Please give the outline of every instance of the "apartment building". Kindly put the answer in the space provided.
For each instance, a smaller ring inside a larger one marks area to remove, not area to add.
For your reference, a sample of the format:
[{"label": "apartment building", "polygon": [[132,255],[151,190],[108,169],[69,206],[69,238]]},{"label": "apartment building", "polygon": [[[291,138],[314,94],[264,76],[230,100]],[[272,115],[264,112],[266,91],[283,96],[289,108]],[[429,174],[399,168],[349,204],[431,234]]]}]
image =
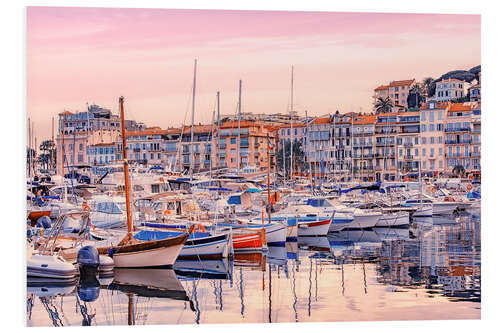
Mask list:
[{"label": "apartment building", "polygon": [[480,175],[480,135],[481,131],[480,116],[480,104],[467,102],[466,103],[449,103],[446,110],[447,114],[447,120],[445,130],[446,135],[445,146],[446,167],[448,171],[452,171],[454,167],[461,165],[469,175]]},{"label": "apartment building", "polygon": [[415,79],[406,80],[393,81],[386,85],[382,85],[374,89],[373,102],[373,107],[375,112],[375,105],[379,98],[389,98],[393,103],[393,112],[403,111],[409,107],[407,101],[411,86],[415,83]]},{"label": "apartment building", "polygon": [[270,122],[245,120],[240,122],[240,145],[238,149],[238,121],[227,121],[220,126],[220,131],[217,135],[219,139],[218,145],[219,167],[227,167],[233,169],[238,169],[238,152],[239,150],[239,169],[248,168],[266,169],[268,161],[267,158],[267,139],[268,135],[271,142],[271,150],[270,154],[271,162],[271,166],[275,165],[276,140],[278,127],[274,124]]},{"label": "apartment building", "polygon": [[376,119],[375,115],[370,114],[368,115],[361,115],[355,116],[353,123],[352,139],[353,149],[354,179],[361,181],[372,181],[375,179],[374,170],[374,159],[375,155],[374,136]]},{"label": "apartment building", "polygon": [[421,162],[421,171],[425,174],[429,176],[437,175],[446,170],[446,162],[444,153],[445,147],[445,124],[447,120],[447,111],[448,103],[442,102],[431,101],[426,103],[423,103],[419,111],[420,112]]},{"label": "apartment building", "polygon": [[434,97],[432,99],[438,102],[452,101],[450,100],[461,98],[465,96],[465,82],[454,78],[444,79],[440,81],[436,82],[436,88]]}]

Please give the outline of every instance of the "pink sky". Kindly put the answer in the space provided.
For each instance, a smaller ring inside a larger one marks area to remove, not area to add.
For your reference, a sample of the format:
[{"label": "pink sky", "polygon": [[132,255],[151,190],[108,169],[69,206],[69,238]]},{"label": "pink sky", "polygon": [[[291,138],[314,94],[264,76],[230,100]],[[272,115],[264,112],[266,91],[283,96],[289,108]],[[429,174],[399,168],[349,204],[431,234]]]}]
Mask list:
[{"label": "pink sky", "polygon": [[[47,7],[27,7],[27,113],[34,121],[37,140],[50,137],[51,118],[64,110],[83,111],[87,102],[111,108],[116,113],[119,95],[125,96],[126,117],[161,127],[180,126],[190,105],[194,58],[198,59],[196,107],[195,122],[210,122],[214,107],[216,90],[221,92],[221,114],[235,114],[239,79],[243,79],[242,111],[261,113],[288,112],[290,97],[290,66],[295,65],[294,109],[303,115],[305,110],[313,116],[334,112],[371,111],[373,89],[392,80],[415,78],[419,80],[427,76],[437,77],[453,69],[467,69],[480,64],[480,15],[381,14],[361,13],[192,10]],[[190,123],[190,114],[185,119]]]}]

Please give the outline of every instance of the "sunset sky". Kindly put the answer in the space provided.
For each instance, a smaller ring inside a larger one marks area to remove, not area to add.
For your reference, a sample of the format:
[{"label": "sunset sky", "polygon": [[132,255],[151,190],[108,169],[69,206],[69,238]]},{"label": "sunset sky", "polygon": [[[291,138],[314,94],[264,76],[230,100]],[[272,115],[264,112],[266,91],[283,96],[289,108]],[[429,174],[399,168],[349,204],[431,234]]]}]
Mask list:
[{"label": "sunset sky", "polygon": [[[38,142],[51,136],[51,118],[64,110],[84,111],[87,103],[95,103],[117,112],[118,96],[125,96],[126,117],[164,128],[181,125],[190,107],[194,58],[198,59],[196,107],[195,122],[210,122],[215,103],[216,90],[221,92],[221,114],[234,114],[236,110],[239,78],[243,80],[242,112],[267,113],[288,112],[290,99],[290,67],[295,67],[294,109],[303,115],[305,110],[313,116],[334,112],[371,111],[373,88],[390,81],[413,78],[420,80],[426,76],[437,77],[450,70],[467,69],[480,64],[480,15],[381,14],[359,13],[141,9],[140,9],[27,7],[27,116],[34,120]],[[190,123],[190,113],[185,120]]]}]

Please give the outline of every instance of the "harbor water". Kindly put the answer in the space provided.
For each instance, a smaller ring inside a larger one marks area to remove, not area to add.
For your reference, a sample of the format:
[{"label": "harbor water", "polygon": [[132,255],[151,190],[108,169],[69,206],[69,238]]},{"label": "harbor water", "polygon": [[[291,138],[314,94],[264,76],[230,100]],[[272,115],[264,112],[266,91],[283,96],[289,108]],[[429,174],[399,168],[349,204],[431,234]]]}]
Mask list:
[{"label": "harbor water", "polygon": [[237,254],[232,260],[192,261],[178,261],[173,270],[157,269],[116,269],[112,277],[100,277],[96,284],[82,281],[70,286],[27,286],[27,326],[130,325],[161,324],[248,323],[416,320],[480,319],[481,303],[481,245],[480,215],[462,216],[438,217],[414,221],[409,228],[375,228],[371,230],[348,230],[330,234],[326,237],[304,237],[280,247],[270,247],[267,252]]}]

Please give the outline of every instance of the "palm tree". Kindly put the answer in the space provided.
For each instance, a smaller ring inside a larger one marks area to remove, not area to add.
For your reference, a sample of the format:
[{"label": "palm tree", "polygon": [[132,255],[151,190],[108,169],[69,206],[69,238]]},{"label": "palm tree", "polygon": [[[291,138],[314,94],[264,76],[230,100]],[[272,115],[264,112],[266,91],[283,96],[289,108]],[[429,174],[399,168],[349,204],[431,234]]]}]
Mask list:
[{"label": "palm tree", "polygon": [[392,110],[393,104],[392,100],[388,97],[385,98],[379,97],[375,103],[376,113],[384,113],[389,112]]},{"label": "palm tree", "polygon": [[432,77],[427,77],[422,80],[422,85],[424,89],[426,96],[429,97],[429,92],[431,84],[435,81],[434,80]]}]

